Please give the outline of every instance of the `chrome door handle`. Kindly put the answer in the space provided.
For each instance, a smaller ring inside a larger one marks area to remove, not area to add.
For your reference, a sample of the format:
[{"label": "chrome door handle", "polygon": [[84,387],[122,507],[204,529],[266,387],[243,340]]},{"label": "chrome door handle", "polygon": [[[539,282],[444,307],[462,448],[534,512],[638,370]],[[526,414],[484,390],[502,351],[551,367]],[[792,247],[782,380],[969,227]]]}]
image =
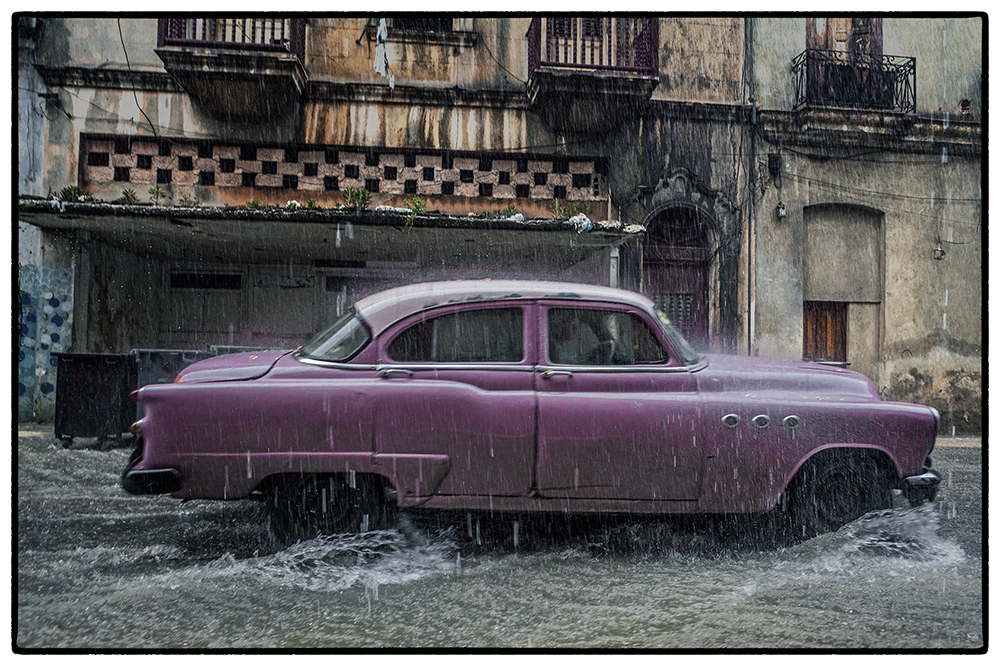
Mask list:
[{"label": "chrome door handle", "polygon": [[388,379],[394,375],[401,374],[407,377],[412,377],[414,373],[410,370],[403,368],[385,368],[378,371],[378,377]]},{"label": "chrome door handle", "polygon": [[560,376],[573,377],[573,372],[566,370],[557,370],[549,369],[551,370],[546,370],[541,373],[542,379],[549,379],[556,376]]}]

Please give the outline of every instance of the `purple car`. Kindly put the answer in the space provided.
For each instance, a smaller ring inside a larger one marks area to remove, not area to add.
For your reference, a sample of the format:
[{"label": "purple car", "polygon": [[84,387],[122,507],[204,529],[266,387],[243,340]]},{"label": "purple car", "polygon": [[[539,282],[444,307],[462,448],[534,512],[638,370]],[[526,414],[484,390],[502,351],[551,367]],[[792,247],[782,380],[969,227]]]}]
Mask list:
[{"label": "purple car", "polygon": [[871,381],[856,372],[820,364],[696,353],[648,298],[624,290],[567,283],[486,280],[441,282],[392,289],[358,301],[352,310],[298,350],[236,354],[202,361],[182,370],[173,384],[145,386],[136,393],[146,412],[136,426],[140,442],[123,474],[123,488],[133,494],[169,494],[182,499],[265,499],[274,533],[283,538],[306,538],[325,532],[365,530],[381,526],[400,509],[419,507],[475,511],[670,514],[768,513],[780,515],[803,536],[834,530],[867,512],[891,506],[893,489],[900,489],[912,505],[934,499],[940,480],[929,459],[940,417],[931,407],[881,401]]}]

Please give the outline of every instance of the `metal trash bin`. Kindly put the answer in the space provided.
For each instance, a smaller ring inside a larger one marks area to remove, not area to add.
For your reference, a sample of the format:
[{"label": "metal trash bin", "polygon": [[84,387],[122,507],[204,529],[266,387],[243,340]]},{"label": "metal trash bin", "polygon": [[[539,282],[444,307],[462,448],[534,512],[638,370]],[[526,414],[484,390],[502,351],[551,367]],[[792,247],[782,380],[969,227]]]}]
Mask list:
[{"label": "metal trash bin", "polygon": [[74,437],[96,437],[100,441],[111,439],[119,440],[135,419],[135,405],[128,397],[136,382],[136,370],[134,361],[128,354],[67,353],[53,353],[57,360],[56,397],[54,434],[57,438],[65,440],[64,445],[69,447]]},{"label": "metal trash bin", "polygon": [[[134,360],[137,371],[137,380],[132,389],[140,388],[150,384],[172,383],[178,373],[187,366],[197,362],[212,357],[208,352],[193,350],[145,349],[133,349],[130,354]],[[138,404],[135,417],[140,418],[144,416],[144,405]]]}]

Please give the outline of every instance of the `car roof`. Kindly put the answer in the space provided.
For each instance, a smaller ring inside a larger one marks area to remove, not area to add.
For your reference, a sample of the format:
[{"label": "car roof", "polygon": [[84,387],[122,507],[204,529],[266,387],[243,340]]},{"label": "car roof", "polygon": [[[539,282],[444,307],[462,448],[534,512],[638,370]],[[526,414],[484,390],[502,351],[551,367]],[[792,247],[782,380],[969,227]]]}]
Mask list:
[{"label": "car roof", "polygon": [[370,326],[374,335],[378,335],[388,326],[413,313],[454,303],[487,300],[528,300],[553,299],[595,301],[627,304],[647,310],[653,307],[652,301],[636,293],[616,288],[565,282],[484,279],[480,280],[460,280],[423,283],[390,289],[361,299],[355,305],[356,310]]}]

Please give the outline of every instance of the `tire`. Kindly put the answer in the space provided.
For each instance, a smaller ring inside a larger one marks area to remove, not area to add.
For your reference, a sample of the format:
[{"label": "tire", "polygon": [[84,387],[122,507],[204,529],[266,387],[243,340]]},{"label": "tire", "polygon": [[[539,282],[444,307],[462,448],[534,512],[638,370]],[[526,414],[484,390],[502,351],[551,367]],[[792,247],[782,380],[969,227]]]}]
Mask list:
[{"label": "tire", "polygon": [[278,539],[290,543],[295,541],[312,539],[321,534],[356,533],[366,530],[379,529],[385,525],[391,510],[385,498],[382,484],[363,475],[357,475],[353,488],[345,474],[326,475],[285,475],[271,480],[265,492],[266,502],[272,530]]},{"label": "tire", "polygon": [[892,484],[889,476],[871,455],[859,455],[841,451],[827,454],[809,462],[798,474],[789,492],[789,514],[793,538],[809,538],[821,534],[834,531],[872,511],[892,508]]}]

